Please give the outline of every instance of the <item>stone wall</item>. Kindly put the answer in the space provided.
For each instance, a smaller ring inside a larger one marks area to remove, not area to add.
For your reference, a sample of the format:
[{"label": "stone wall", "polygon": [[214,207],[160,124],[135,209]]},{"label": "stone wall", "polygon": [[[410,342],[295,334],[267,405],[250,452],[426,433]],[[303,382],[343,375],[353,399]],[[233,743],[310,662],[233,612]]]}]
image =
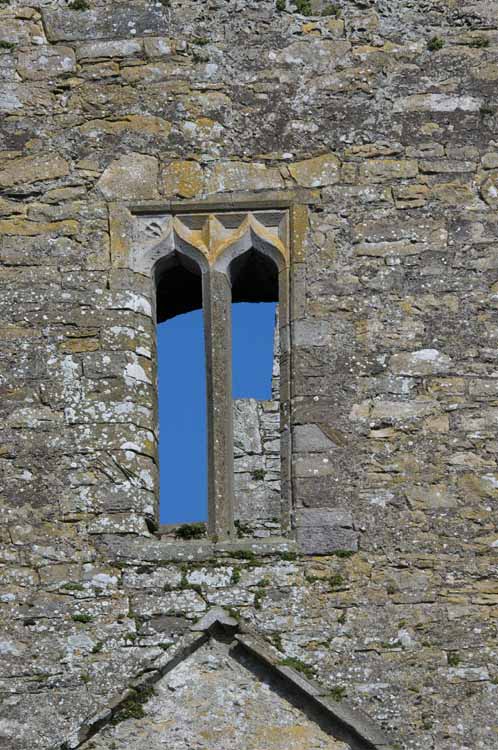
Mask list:
[{"label": "stone wall", "polygon": [[[251,0],[99,2],[64,2],[3,0],[0,6],[0,320],[0,544],[0,745],[13,750],[49,750],[75,740],[80,726],[179,643],[191,624],[212,606],[224,606],[337,697],[365,710],[405,750],[495,750],[498,689],[496,550],[497,451],[498,117],[498,4],[492,0],[400,0],[279,3]],[[126,222],[130,205],[169,207],[174,202],[282,200],[287,196],[309,208],[294,229],[302,248],[292,267],[292,411],[294,524],[309,552],[321,548],[321,555],[296,554],[292,544],[221,549],[199,542],[187,550],[156,537],[155,347],[147,278],[129,270]]]}]

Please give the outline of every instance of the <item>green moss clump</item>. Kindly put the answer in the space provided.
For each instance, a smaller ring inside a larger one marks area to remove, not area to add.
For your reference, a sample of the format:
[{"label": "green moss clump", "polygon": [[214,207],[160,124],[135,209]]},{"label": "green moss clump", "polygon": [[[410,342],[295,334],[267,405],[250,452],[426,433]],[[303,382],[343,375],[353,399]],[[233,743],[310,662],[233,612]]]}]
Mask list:
[{"label": "green moss clump", "polygon": [[234,567],[232,572],[231,579],[231,583],[233,584],[237,584],[240,580],[241,575],[241,571],[240,567]]},{"label": "green moss clump", "polygon": [[428,40],[427,45],[427,49],[430,51],[435,51],[439,50],[443,48],[445,44],[444,40],[441,37],[435,36]]},{"label": "green moss clump", "polygon": [[76,614],[72,615],[72,619],[74,622],[87,623],[94,621],[92,616],[87,614],[82,613],[80,614]]},{"label": "green moss clump", "polygon": [[338,5],[334,4],[329,4],[322,9],[321,16],[332,16],[338,18],[341,14],[341,9]]},{"label": "green moss clump", "polygon": [[330,698],[336,702],[340,702],[345,698],[346,694],[346,689],[343,687],[337,686],[333,688],[332,688],[329,694]]},{"label": "green moss clump", "polygon": [[80,583],[67,582],[61,586],[62,589],[72,591],[83,591],[85,590],[84,586]]},{"label": "green moss clump", "polygon": [[356,553],[355,552],[351,550],[346,550],[340,549],[333,552],[334,556],[345,559],[350,557],[354,555]]},{"label": "green moss clump", "polygon": [[332,575],[327,579],[329,585],[331,589],[335,590],[341,587],[345,584],[345,581],[342,575],[341,575],[337,573]]},{"label": "green moss clump", "polygon": [[184,524],[178,527],[175,531],[175,537],[178,539],[188,540],[205,538],[206,534],[206,527],[204,523],[193,523],[191,524]]},{"label": "green moss clump", "polygon": [[133,690],[132,694],[121,703],[118,707],[112,718],[110,723],[115,726],[123,721],[130,719],[139,719],[144,717],[145,713],[142,706],[154,695],[154,689],[151,687],[147,687],[139,691]]},{"label": "green moss clump", "polygon": [[449,666],[452,667],[457,667],[460,663],[461,659],[458,653],[454,651],[448,653],[447,660]]},{"label": "green moss clump", "polygon": [[238,538],[242,538],[246,536],[252,536],[252,529],[249,525],[242,522],[239,519],[234,522],[236,533]]},{"label": "green moss clump", "polygon": [[265,473],[264,469],[257,469],[253,471],[252,471],[251,475],[253,480],[258,481],[264,480],[265,478]]},{"label": "green moss clump", "polygon": [[313,669],[298,659],[294,657],[287,657],[278,662],[280,666],[286,666],[291,668],[298,672],[304,674],[308,679],[312,679],[314,675]]},{"label": "green moss clump", "polygon": [[288,552],[282,552],[280,555],[281,560],[286,561],[294,561],[297,559],[297,555],[295,552],[291,552],[287,551]]},{"label": "green moss clump", "polygon": [[13,50],[15,47],[15,43],[10,42],[2,40],[0,42],[0,50]]},{"label": "green moss clump", "polygon": [[485,37],[476,37],[469,42],[467,46],[474,48],[487,48],[489,45],[489,39]]},{"label": "green moss clump", "polygon": [[255,553],[250,550],[235,550],[230,553],[230,557],[237,559],[249,560],[252,561],[256,559]]},{"label": "green moss clump", "polygon": [[312,15],[312,9],[310,0],[294,0],[294,4],[296,5],[296,9],[299,14],[304,15]]},{"label": "green moss clump", "polygon": [[68,8],[75,11],[86,11],[90,9],[90,6],[87,0],[73,0],[73,2],[69,3]]},{"label": "green moss clump", "polygon": [[276,10],[280,12],[282,12],[286,10],[286,0],[276,0]]}]

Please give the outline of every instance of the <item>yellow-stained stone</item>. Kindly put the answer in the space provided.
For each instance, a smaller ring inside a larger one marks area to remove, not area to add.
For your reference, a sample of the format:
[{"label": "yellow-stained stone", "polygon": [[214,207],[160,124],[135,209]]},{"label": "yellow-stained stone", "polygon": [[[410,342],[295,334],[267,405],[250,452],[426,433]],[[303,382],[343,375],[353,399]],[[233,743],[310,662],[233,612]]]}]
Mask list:
[{"label": "yellow-stained stone", "polygon": [[16,214],[26,214],[26,208],[20,203],[0,198],[0,216],[10,216]]},{"label": "yellow-stained stone", "polygon": [[291,239],[292,253],[293,251],[292,262],[300,262],[304,261],[304,256],[305,238],[308,227],[308,211],[307,206],[298,204],[292,207],[291,212],[291,230],[292,234]]},{"label": "yellow-stained stone", "polygon": [[79,230],[79,223],[74,220],[69,220],[54,222],[43,223],[29,221],[23,218],[15,218],[13,219],[0,221],[0,234],[10,235],[31,236],[53,233],[59,235],[75,235]]},{"label": "yellow-stained stone", "polygon": [[406,491],[407,499],[410,507],[421,509],[439,509],[456,507],[458,503],[457,499],[451,491],[444,485],[421,486],[414,486]]},{"label": "yellow-stained stone", "polygon": [[25,339],[38,338],[41,336],[41,331],[37,329],[14,324],[3,323],[0,329],[0,339],[3,340],[14,340],[13,341]]},{"label": "yellow-stained stone", "polygon": [[493,82],[498,80],[498,64],[490,62],[487,63],[483,62],[482,64],[472,67],[468,72],[475,78],[482,81]]},{"label": "yellow-stained stone", "polygon": [[426,430],[430,432],[441,433],[449,433],[449,419],[447,415],[442,415],[440,416],[430,417],[423,422],[423,425]]},{"label": "yellow-stained stone", "polygon": [[67,341],[62,342],[59,346],[59,350],[66,353],[79,353],[95,351],[100,348],[100,343],[98,339],[84,337],[86,338],[73,338]]},{"label": "yellow-stained stone", "polygon": [[318,187],[338,183],[340,162],[338,158],[332,153],[327,154],[288,165],[289,171],[294,180],[300,185],[304,187]]},{"label": "yellow-stained stone", "polygon": [[132,235],[133,216],[125,206],[117,203],[109,204],[109,216],[110,246],[112,266],[116,268],[128,267],[128,261],[131,248],[131,243],[130,239]]},{"label": "yellow-stained stone", "polygon": [[80,132],[93,135],[98,135],[102,133],[118,134],[128,131],[139,133],[146,133],[150,135],[157,135],[166,138],[169,136],[172,128],[171,123],[162,118],[150,115],[128,115],[122,119],[116,120],[108,120],[102,119],[90,120],[80,127]]},{"label": "yellow-stained stone", "polygon": [[69,166],[66,160],[57,155],[47,154],[46,155],[30,156],[12,160],[0,170],[0,187],[11,187],[18,184],[32,183],[44,180],[54,179],[65,176],[69,174]]},{"label": "yellow-stained stone", "polygon": [[361,164],[359,172],[360,181],[370,182],[374,183],[399,179],[409,179],[418,176],[418,165],[416,160],[377,159],[374,159]]},{"label": "yellow-stained stone", "polygon": [[430,190],[426,185],[417,184],[415,185],[404,185],[394,188],[394,195],[396,208],[402,209],[415,208],[420,207],[426,204]]},{"label": "yellow-stained stone", "polygon": [[447,183],[440,183],[432,187],[432,197],[437,200],[447,205],[470,209],[471,208],[478,208],[480,203],[470,186],[456,182],[451,182]]},{"label": "yellow-stained stone", "polygon": [[345,156],[352,157],[356,157],[355,156],[369,159],[371,158],[392,156],[400,153],[404,149],[398,144],[388,144],[380,142],[382,143],[373,143],[353,145],[345,150]]},{"label": "yellow-stained stone", "polygon": [[276,188],[282,188],[284,183],[279,170],[275,168],[267,168],[265,164],[233,161],[226,161],[216,163],[212,169],[205,189],[207,193],[260,190]]},{"label": "yellow-stained stone", "polygon": [[201,192],[203,183],[203,172],[201,167],[196,161],[175,161],[167,165],[163,171],[161,181],[162,192],[167,196],[177,196],[185,198],[192,198]]},{"label": "yellow-stained stone", "polygon": [[97,184],[105,198],[112,200],[118,198],[129,200],[144,200],[158,198],[159,194],[157,189],[158,169],[158,159],[135,152],[131,152],[113,161],[104,172]]},{"label": "yellow-stained stone", "polygon": [[316,22],[308,22],[303,24],[301,29],[303,34],[312,35],[321,35],[321,30],[319,26]]},{"label": "yellow-stained stone", "polygon": [[344,35],[345,25],[344,20],[340,19],[333,18],[326,21],[326,27],[331,34],[336,38],[340,38]]}]

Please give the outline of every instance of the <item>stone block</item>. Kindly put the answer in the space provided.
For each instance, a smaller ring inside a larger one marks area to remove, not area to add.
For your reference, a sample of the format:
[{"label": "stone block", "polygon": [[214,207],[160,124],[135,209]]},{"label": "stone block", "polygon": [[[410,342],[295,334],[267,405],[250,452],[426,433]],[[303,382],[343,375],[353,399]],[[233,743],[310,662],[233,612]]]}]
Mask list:
[{"label": "stone block", "polygon": [[445,374],[449,372],[453,365],[451,358],[436,349],[423,349],[416,351],[396,354],[391,357],[389,363],[389,369],[394,373],[399,375],[420,376],[439,374]]},{"label": "stone block", "polygon": [[310,188],[330,185],[339,181],[339,171],[340,163],[338,158],[332,154],[326,154],[314,158],[292,164],[289,164],[289,172],[296,182],[301,186]]},{"label": "stone block", "polygon": [[71,73],[75,70],[75,57],[74,52],[71,47],[57,46],[42,46],[29,49],[19,51],[17,63],[17,69],[20,75],[23,79],[36,81],[49,78],[53,78]]},{"label": "stone block", "polygon": [[63,40],[71,41],[80,40],[91,40],[95,39],[97,28],[99,40],[114,40],[131,36],[157,35],[167,33],[170,27],[169,14],[164,5],[144,2],[126,2],[125,4],[102,6],[83,11],[71,10],[66,7],[58,9],[52,8],[42,8],[42,16],[48,39],[52,42]]},{"label": "stone block", "polygon": [[66,160],[59,156],[54,154],[29,156],[10,160],[3,163],[0,172],[0,187],[10,188],[16,185],[60,178],[69,174],[69,166]]},{"label": "stone block", "polygon": [[280,171],[275,168],[267,168],[265,164],[254,162],[226,161],[216,163],[211,169],[205,187],[205,193],[245,191],[253,191],[282,188],[284,184]]},{"label": "stone block", "polygon": [[161,192],[167,197],[172,197],[193,198],[201,192],[203,183],[203,171],[200,165],[194,161],[179,161],[170,162],[163,170],[161,176]]},{"label": "stone block", "polygon": [[156,158],[132,152],[115,160],[106,168],[98,182],[97,186],[106,199],[113,200],[119,199],[128,200],[144,200],[158,198],[159,194],[157,189],[158,173],[158,163]]},{"label": "stone block", "polygon": [[359,179],[363,182],[373,183],[403,179],[410,179],[418,176],[418,166],[417,161],[413,160],[379,159],[366,160],[360,167],[359,174]]},{"label": "stone block", "polygon": [[121,40],[101,41],[92,41],[76,46],[76,56],[78,60],[87,60],[107,58],[119,58],[130,57],[141,53],[143,48],[142,40],[137,39],[119,39]]}]

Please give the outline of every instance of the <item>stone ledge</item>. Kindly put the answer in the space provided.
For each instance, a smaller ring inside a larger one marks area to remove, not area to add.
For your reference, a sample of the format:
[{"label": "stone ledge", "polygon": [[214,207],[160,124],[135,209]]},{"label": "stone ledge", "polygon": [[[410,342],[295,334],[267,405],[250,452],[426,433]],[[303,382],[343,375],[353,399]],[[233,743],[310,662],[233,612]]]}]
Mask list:
[{"label": "stone ledge", "polygon": [[251,558],[285,554],[296,554],[298,551],[295,540],[278,537],[274,537],[269,540],[236,540],[216,543],[208,540],[176,541],[164,541],[160,539],[149,539],[130,537],[123,535],[102,535],[96,544],[100,548],[105,549],[105,553],[109,561],[133,564],[172,562],[194,562],[230,556]]}]

